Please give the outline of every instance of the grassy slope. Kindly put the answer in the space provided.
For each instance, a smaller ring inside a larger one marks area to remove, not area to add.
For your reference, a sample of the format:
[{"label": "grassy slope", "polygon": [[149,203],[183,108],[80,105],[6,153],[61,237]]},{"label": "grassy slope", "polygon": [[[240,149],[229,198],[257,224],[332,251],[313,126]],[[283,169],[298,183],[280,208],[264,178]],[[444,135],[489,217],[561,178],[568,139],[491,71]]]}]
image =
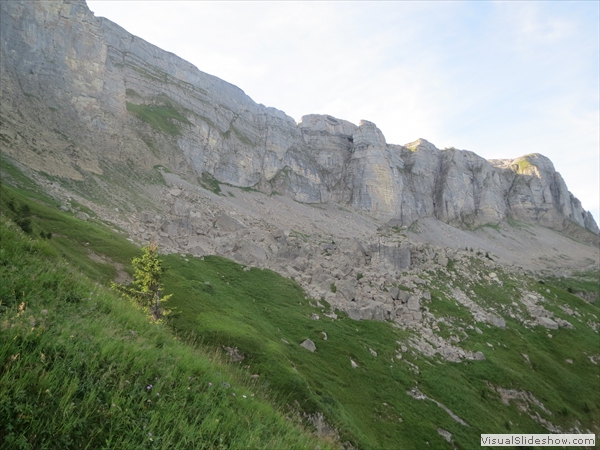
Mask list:
[{"label": "grassy slope", "polygon": [[[454,285],[473,290],[480,302],[500,305],[515,302],[522,287],[536,290],[551,300],[544,306],[575,325],[575,330],[559,329],[549,339],[545,328],[528,329],[508,318],[508,328],[503,330],[479,324],[485,335],[465,328],[473,321],[469,311],[452,301],[440,274],[431,274],[439,288],[432,290],[431,310],[462,323],[470,337],[460,345],[486,353],[487,361],[453,364],[407,351],[401,361],[395,358],[398,340],[405,340],[408,334],[385,323],[351,321],[343,315],[336,321],[324,317],[322,309],[312,306],[296,283],[267,270],[244,270],[240,265],[216,256],[203,259],[170,255],[164,258],[167,267],[166,292],[175,294],[170,306],[174,309],[170,324],[180,336],[202,342],[202,348],[238,347],[246,359],[226,369],[215,369],[203,355],[174,341],[166,329],[148,326],[138,312],[102,293],[102,301],[86,300],[87,286],[80,303],[65,303],[65,298],[48,299],[65,310],[60,334],[48,335],[42,346],[34,345],[3,349],[3,362],[18,353],[30,355],[29,365],[60,343],[58,355],[84,353],[89,368],[80,371],[92,377],[88,387],[113,379],[110,389],[121,389],[123,378],[144,388],[159,373],[159,379],[178,380],[176,357],[161,365],[155,362],[164,351],[156,346],[175,346],[183,352],[192,352],[188,363],[204,361],[202,367],[188,377],[203,373],[203,383],[218,381],[217,370],[231,378],[260,374],[259,380],[279,406],[298,405],[308,412],[323,412],[328,422],[337,428],[343,440],[362,448],[449,448],[437,431],[438,426],[452,433],[456,448],[479,448],[479,433],[509,432],[542,433],[546,430],[514,404],[504,405],[486,382],[500,387],[531,391],[553,414],[536,413],[567,430],[574,426],[599,431],[599,369],[587,357],[598,353],[598,335],[556,307],[562,303],[578,309],[587,319],[599,309],[560,289],[525,279],[513,280],[498,271],[505,287],[471,284],[459,277]],[[80,271],[95,281],[106,282],[112,275],[110,266],[93,263],[85,253],[90,248],[125,264],[137,250],[124,237],[46,206],[29,202],[34,216],[34,233],[43,230],[64,235],[35,245],[64,254]],[[415,400],[405,392],[418,383],[418,389],[449,407],[471,426],[463,427],[432,402]],[[139,442],[139,426],[150,426],[142,408],[144,396],[137,390],[132,392],[126,410],[138,405],[138,430],[129,435],[134,448]],[[35,378],[25,384],[31,410],[44,402]],[[102,413],[90,414],[92,427],[110,422],[109,400],[104,400]],[[47,423],[14,409],[12,414],[34,426]],[[104,329],[110,337],[102,345],[81,337],[94,335]],[[186,405],[205,402],[210,391],[198,388],[198,396],[187,400]],[[298,345],[308,337],[317,344],[317,352],[311,353]],[[249,427],[230,418],[229,434]],[[15,297],[9,310],[1,314],[17,316],[17,304],[23,299]],[[51,310],[46,304],[34,303],[29,307],[38,316],[41,309]],[[185,393],[190,385],[171,382],[172,389]],[[144,328],[143,342],[127,335]],[[112,427],[133,421],[120,414]],[[124,374],[115,379],[110,374],[123,366]],[[10,191],[18,201],[27,202],[20,192]],[[407,361],[420,366],[419,374],[414,373]],[[219,399],[229,399],[230,390],[223,390]],[[142,373],[139,357],[150,366]],[[197,421],[189,426],[188,433],[202,425]],[[269,406],[262,403],[254,405],[259,411]],[[532,365],[527,364],[521,353],[528,354]],[[56,428],[69,420],[56,419]],[[123,317],[136,316],[134,325]],[[225,436],[221,428],[211,436]],[[314,313],[321,315],[319,321],[309,318]],[[90,322],[81,311],[90,310]],[[483,270],[475,260],[473,270]],[[73,364],[65,364],[63,370],[68,372]],[[350,359],[360,366],[353,370]],[[90,286],[90,292],[103,289]],[[180,402],[171,414],[181,409]]]},{"label": "grassy slope", "polygon": [[[85,269],[101,280],[106,275],[86,265],[68,264],[59,253],[73,250],[54,239],[44,240],[25,235],[14,223],[0,217],[0,378],[0,440],[5,448],[43,449],[98,448],[130,449],[149,448],[313,448],[317,445],[327,448],[275,408],[262,387],[248,381],[244,372],[221,362],[214,356],[175,339],[167,327],[150,324],[139,310],[81,272]],[[89,245],[103,250],[103,236],[93,225],[81,222],[88,228]],[[113,244],[121,250],[110,252],[113,258],[128,251],[126,242],[121,236],[113,235]],[[77,245],[77,226],[68,227],[71,218],[65,215],[64,232],[73,232],[73,245]],[[48,224],[49,216],[35,218],[35,227]],[[7,197],[15,195],[4,188],[1,197],[3,208]],[[32,210],[41,215],[43,207],[30,203]]]},{"label": "grassy slope", "polygon": [[[467,349],[484,352],[488,360],[455,364],[407,352],[401,362],[395,358],[398,341],[408,335],[386,323],[352,321],[344,317],[334,321],[324,316],[319,308],[312,307],[295,283],[266,270],[243,271],[239,265],[218,257],[185,260],[178,254],[165,258],[171,270],[165,284],[175,296],[171,306],[176,310],[171,323],[178,331],[194,331],[209,344],[236,347],[247,356],[240,364],[267,380],[275,391],[300,404],[306,411],[322,411],[341,432],[343,438],[362,448],[446,448],[447,444],[437,432],[438,426],[451,432],[459,449],[479,447],[479,434],[508,432],[545,433],[545,428],[520,411],[516,404],[504,405],[486,382],[507,389],[516,389],[530,392],[554,413],[548,416],[540,410],[541,416],[566,429],[579,425],[581,429],[599,427],[598,366],[593,365],[584,353],[598,354],[598,335],[549,304],[545,307],[576,324],[576,330],[558,329],[551,340],[543,328],[526,329],[519,322],[509,320],[508,329],[489,328],[482,324],[484,335],[468,329],[469,338],[461,344]],[[518,288],[526,287],[577,309],[587,316],[598,313],[597,308],[562,290],[521,279]],[[510,303],[518,298],[520,290],[504,275],[507,281],[504,287],[472,286],[478,296],[491,304]],[[439,290],[429,307],[466,325],[474,322],[469,311],[449,300],[449,294]],[[405,393],[416,384],[425,393],[446,405],[469,424],[468,428],[457,423],[445,412],[430,402],[416,401]],[[313,354],[298,345],[308,337],[316,343],[317,351]],[[421,373],[413,373],[406,360],[418,365]],[[320,313],[320,320],[310,319],[312,313]],[[531,366],[527,364],[521,353],[529,355]],[[378,352],[377,358],[370,353],[369,347]],[[573,366],[564,361],[568,358],[574,359]],[[360,366],[351,368],[350,359]],[[324,342],[322,331],[329,337]]]}]

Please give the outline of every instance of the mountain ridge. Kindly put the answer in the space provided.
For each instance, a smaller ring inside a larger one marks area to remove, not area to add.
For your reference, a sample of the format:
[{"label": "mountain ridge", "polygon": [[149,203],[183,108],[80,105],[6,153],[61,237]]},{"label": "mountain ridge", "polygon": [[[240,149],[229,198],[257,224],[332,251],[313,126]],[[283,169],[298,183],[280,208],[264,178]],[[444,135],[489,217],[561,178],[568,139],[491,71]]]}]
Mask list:
[{"label": "mountain ridge", "polygon": [[[600,231],[592,216],[571,193],[549,159],[529,154],[497,165],[468,151],[454,149],[440,150],[423,139],[402,146],[387,143],[383,134],[371,121],[361,121],[358,125],[327,115],[305,115],[299,124],[280,110],[255,103],[240,88],[197,69],[194,65],[133,35],[108,19],[95,17],[83,0],[56,2],[3,3],[2,49],[3,59],[2,78],[5,101],[2,106],[4,151],[33,169],[52,169],[47,150],[53,150],[63,162],[51,175],[81,180],[104,173],[107,164],[118,170],[148,172],[156,164],[196,178],[208,174],[220,182],[270,193],[284,193],[303,203],[336,202],[379,219],[407,226],[420,218],[432,217],[458,227],[474,227],[514,218],[564,231],[570,220],[598,235]],[[43,146],[25,141],[25,148],[47,147],[41,151],[14,150],[19,133],[24,136],[22,121],[15,119],[24,113],[30,116],[26,122],[41,138],[50,133],[35,129],[42,123],[46,130],[56,130]],[[50,117],[40,117],[39,106],[50,108]],[[128,188],[120,190],[118,195],[128,196]]]}]

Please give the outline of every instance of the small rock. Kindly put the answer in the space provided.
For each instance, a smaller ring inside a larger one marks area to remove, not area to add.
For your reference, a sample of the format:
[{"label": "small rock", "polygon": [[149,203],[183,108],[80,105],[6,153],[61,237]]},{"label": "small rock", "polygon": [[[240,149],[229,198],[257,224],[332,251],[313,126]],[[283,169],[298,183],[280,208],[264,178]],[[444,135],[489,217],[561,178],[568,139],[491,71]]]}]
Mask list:
[{"label": "small rock", "polygon": [[407,305],[409,310],[414,311],[419,311],[420,309],[420,302],[419,298],[415,296],[411,296],[408,300]]},{"label": "small rock", "polygon": [[452,440],[452,434],[444,429],[438,428],[437,430],[438,432],[446,441],[450,443]]},{"label": "small rock", "polygon": [[309,340],[311,339],[307,339],[300,344],[300,345],[310,351],[313,352],[316,350],[316,346],[313,341]]},{"label": "small rock", "polygon": [[319,320],[320,318],[321,317],[317,314],[313,313],[311,316],[311,319],[314,320]]},{"label": "small rock", "polygon": [[474,360],[481,361],[486,359],[484,355],[481,351],[476,351],[473,356]]},{"label": "small rock", "polygon": [[543,326],[550,329],[558,329],[559,327],[558,323],[557,323],[553,320],[547,317],[539,317],[538,319],[538,323]]},{"label": "small rock", "polygon": [[573,360],[569,358],[564,361],[570,364],[573,364]]},{"label": "small rock", "polygon": [[369,348],[370,353],[374,356],[377,357],[378,355],[376,351],[375,351],[371,348]]},{"label": "small rock", "polygon": [[496,316],[492,314],[488,314],[488,320],[489,322],[497,327],[501,328],[505,328],[506,326],[506,320],[501,317]]},{"label": "small rock", "polygon": [[351,359],[351,364],[352,368],[356,368],[359,366],[352,360]]}]

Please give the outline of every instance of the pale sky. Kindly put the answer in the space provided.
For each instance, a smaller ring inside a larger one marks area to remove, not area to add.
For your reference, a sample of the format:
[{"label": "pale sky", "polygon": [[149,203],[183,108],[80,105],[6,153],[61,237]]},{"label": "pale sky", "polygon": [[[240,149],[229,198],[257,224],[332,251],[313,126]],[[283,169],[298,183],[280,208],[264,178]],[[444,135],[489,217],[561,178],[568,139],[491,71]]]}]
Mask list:
[{"label": "pale sky", "polygon": [[472,151],[486,158],[513,158],[529,153],[540,153],[550,158],[572,192],[599,222],[600,172],[600,2],[594,1],[499,2],[489,1],[313,2],[261,2],[155,1],[88,1],[89,8],[98,16],[107,17],[135,35],[184,58],[200,69],[242,88],[254,101],[280,109],[298,122],[303,115],[314,113],[328,114],[357,124],[362,119],[372,121],[381,129],[388,143],[403,145],[422,137],[440,148],[453,147]]}]

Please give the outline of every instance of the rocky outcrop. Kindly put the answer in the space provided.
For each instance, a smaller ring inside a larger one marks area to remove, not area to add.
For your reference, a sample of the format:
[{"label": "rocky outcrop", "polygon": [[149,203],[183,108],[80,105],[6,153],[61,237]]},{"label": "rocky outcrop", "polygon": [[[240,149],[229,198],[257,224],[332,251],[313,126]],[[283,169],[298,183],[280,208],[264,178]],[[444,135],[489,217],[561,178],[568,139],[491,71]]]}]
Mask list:
[{"label": "rocky outcrop", "polygon": [[[562,178],[548,159],[536,153],[512,160],[486,160],[467,150],[441,149],[422,139],[403,146],[388,144],[382,132],[372,122],[362,121],[358,125],[326,115],[306,115],[299,124],[279,110],[255,103],[237,87],[201,71],[184,60],[134,36],[107,19],[95,17],[83,0],[59,0],[51,2],[2,2],[2,129],[3,151],[29,167],[63,179],[94,180],[107,197],[132,195],[132,183],[143,182],[157,165],[190,177],[210,176],[223,183],[289,195],[302,203],[338,202],[379,219],[406,226],[423,217],[433,217],[455,226],[469,227],[498,222],[510,217],[562,230],[572,222],[598,234],[597,223],[568,190]],[[110,183],[101,184],[100,175],[110,176]]]}]

